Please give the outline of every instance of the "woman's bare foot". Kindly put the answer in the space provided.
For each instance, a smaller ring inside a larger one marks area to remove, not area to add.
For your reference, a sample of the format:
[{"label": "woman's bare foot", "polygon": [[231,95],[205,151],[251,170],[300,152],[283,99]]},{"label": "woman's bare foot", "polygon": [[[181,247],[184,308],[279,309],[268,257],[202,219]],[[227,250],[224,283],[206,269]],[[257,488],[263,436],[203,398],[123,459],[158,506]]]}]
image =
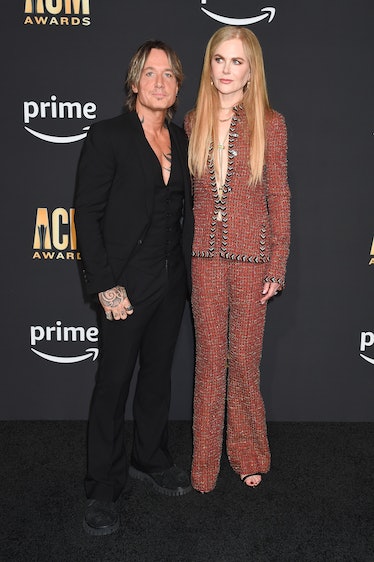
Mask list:
[{"label": "woman's bare foot", "polygon": [[254,487],[258,486],[261,482],[262,478],[260,474],[249,474],[245,475],[241,475],[241,479],[244,484],[250,487]]}]

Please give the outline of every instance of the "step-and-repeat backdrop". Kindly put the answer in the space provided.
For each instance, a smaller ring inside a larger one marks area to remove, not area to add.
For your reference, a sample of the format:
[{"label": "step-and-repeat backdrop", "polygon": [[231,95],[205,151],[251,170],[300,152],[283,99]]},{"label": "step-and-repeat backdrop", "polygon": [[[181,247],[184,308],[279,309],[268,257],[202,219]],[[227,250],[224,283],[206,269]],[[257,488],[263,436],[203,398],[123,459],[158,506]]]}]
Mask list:
[{"label": "step-and-repeat backdrop", "polygon": [[[4,0],[1,7],[2,98],[1,195],[2,285],[0,407],[0,419],[86,419],[98,359],[98,334],[95,312],[85,300],[80,281],[80,253],[74,225],[73,199],[76,167],[83,140],[92,122],[121,113],[124,96],[124,80],[130,57],[143,41],[155,37],[172,44],[182,60],[186,76],[175,121],[181,125],[185,112],[194,105],[205,46],[213,32],[224,24],[246,25],[256,33],[263,47],[271,104],[286,116],[289,134],[289,174],[292,193],[292,245],[285,293],[270,303],[262,366],[262,385],[269,421],[373,421],[374,341],[373,279],[374,275],[373,104],[373,27],[374,6],[372,0],[274,0],[270,6],[258,0],[121,1],[115,0]],[[174,363],[171,419],[190,419],[194,364],[191,314],[187,305]]]}]

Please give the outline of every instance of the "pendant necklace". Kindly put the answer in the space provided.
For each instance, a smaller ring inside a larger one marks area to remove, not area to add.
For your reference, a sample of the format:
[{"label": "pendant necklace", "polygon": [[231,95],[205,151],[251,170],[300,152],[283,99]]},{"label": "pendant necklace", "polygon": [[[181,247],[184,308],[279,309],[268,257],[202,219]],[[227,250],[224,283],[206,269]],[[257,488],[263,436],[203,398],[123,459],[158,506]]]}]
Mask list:
[{"label": "pendant necklace", "polygon": [[227,131],[225,136],[222,142],[218,141],[217,149],[217,153],[219,169],[219,182],[217,182],[218,192],[220,201],[222,198],[225,181],[225,178],[221,177],[223,176],[223,152],[225,149],[225,143],[228,137],[230,128]]}]

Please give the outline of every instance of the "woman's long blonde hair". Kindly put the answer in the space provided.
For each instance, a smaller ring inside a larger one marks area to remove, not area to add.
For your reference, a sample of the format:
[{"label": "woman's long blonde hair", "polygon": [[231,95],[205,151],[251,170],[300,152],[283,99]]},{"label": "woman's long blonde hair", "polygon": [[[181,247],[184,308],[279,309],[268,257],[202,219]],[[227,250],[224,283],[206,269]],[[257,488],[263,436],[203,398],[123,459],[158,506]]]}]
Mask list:
[{"label": "woman's long blonde hair", "polygon": [[244,52],[249,61],[251,74],[249,87],[244,86],[242,103],[247,117],[251,142],[249,163],[250,171],[249,184],[253,185],[262,180],[265,155],[265,115],[270,109],[267,91],[262,51],[260,44],[255,34],[246,28],[233,26],[224,26],[215,32],[207,44],[196,105],[192,113],[192,129],[189,146],[189,167],[192,175],[201,177],[206,168],[211,141],[217,138],[219,99],[217,89],[211,84],[211,62],[219,44],[225,41],[237,38],[242,41]]}]

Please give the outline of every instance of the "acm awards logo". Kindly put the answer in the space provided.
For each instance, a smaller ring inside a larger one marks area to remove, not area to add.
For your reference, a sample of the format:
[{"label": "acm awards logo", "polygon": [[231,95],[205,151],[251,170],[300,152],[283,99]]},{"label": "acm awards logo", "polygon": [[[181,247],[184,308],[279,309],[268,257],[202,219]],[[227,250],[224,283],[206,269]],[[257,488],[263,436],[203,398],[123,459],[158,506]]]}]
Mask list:
[{"label": "acm awards logo", "polygon": [[36,214],[33,244],[33,254],[32,259],[37,260],[81,260],[80,254],[77,250],[77,240],[74,219],[75,209],[65,209],[60,207],[50,211],[45,206],[37,209]]},{"label": "acm awards logo", "polygon": [[88,26],[91,24],[90,15],[90,9],[89,0],[25,0],[24,14],[25,13],[24,25],[47,25],[70,26]]},{"label": "acm awards logo", "polygon": [[[97,347],[87,347],[82,354],[81,349],[78,354],[73,354],[69,355],[63,354],[61,355],[57,352],[62,345],[65,350],[77,347],[78,342],[82,348],[82,344],[85,343],[84,347],[98,341],[98,328],[94,326],[87,328],[80,326],[62,326],[62,321],[58,320],[51,326],[42,326],[40,325],[30,326],[30,335],[31,351],[43,359],[51,362],[63,364],[70,364],[80,362],[92,358],[92,362],[97,359],[99,351]],[[41,346],[46,350],[50,348],[49,353],[36,348],[37,345]]]},{"label": "acm awards logo", "polygon": [[[66,144],[82,140],[86,137],[89,126],[85,126],[81,130],[86,131],[73,134],[56,134],[56,128],[68,125],[69,129],[71,128],[71,121],[84,119],[92,120],[96,118],[96,104],[92,102],[87,102],[83,104],[78,101],[58,101],[56,95],[51,95],[49,101],[25,101],[23,105],[23,117],[25,130],[29,133],[43,141],[60,144]],[[40,128],[45,129],[48,125],[53,127],[51,134],[35,130]],[[35,121],[37,122],[30,127],[30,124]]]},{"label": "acm awards logo", "polygon": [[267,19],[269,24],[274,18],[276,11],[274,7],[265,7],[260,10],[260,14],[247,17],[241,18],[230,17],[225,14],[223,15],[210,11],[203,6],[207,6],[207,0],[201,0],[201,9],[206,15],[215,20],[226,25],[236,25],[241,26],[254,24]]},{"label": "acm awards logo", "polygon": [[374,265],[374,236],[372,242],[371,246],[370,255],[369,265]]}]

